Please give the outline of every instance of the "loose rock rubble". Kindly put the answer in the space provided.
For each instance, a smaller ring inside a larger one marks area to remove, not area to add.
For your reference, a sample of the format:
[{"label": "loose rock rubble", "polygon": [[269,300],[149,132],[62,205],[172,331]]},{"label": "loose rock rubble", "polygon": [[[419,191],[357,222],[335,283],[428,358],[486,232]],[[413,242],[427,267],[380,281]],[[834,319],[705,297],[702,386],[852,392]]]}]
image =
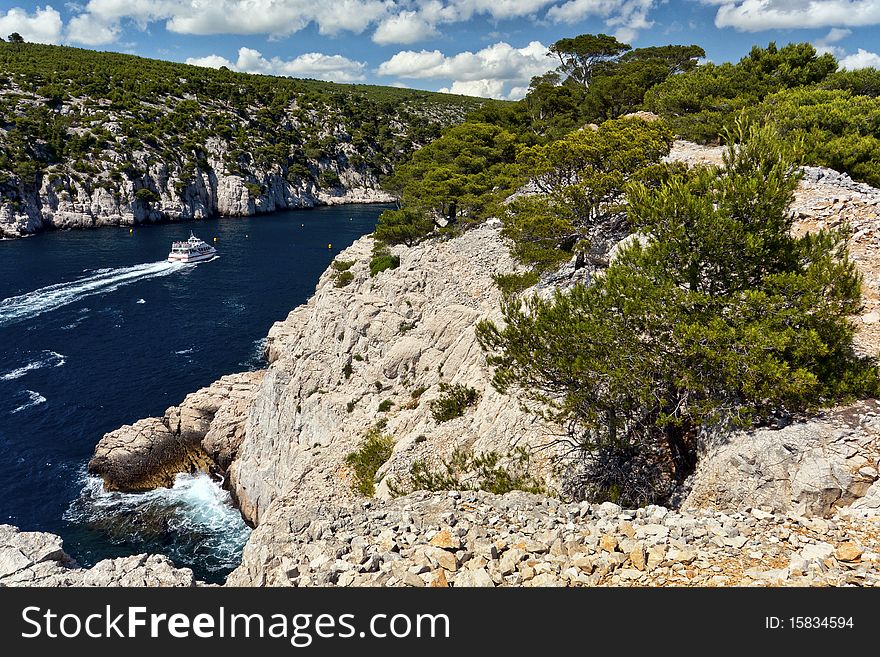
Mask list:
[{"label": "loose rock rubble", "polygon": [[[478,586],[673,586],[880,585],[880,517],[835,516],[827,520],[748,509],[730,514],[706,510],[675,512],[659,506],[627,511],[614,504],[566,504],[551,498],[515,492],[500,496],[481,492],[419,493],[387,502],[366,502],[362,508],[326,507],[311,511],[291,507],[270,516],[278,522],[257,529],[258,538],[247,548],[263,557],[261,584],[307,586]],[[228,581],[233,585],[250,581],[241,567]]]}]

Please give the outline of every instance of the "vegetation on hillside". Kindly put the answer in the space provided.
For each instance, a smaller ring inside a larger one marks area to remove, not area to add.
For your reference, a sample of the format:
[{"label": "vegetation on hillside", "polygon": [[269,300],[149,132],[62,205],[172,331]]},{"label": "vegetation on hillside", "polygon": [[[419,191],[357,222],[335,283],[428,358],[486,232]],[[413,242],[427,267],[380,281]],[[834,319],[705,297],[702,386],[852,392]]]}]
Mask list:
[{"label": "vegetation on hillside", "polygon": [[325,188],[338,187],[340,170],[347,167],[374,177],[389,173],[393,165],[439,135],[441,128],[460,121],[466,112],[482,105],[480,99],[385,87],[354,85],[247,74],[67,47],[0,42],[0,177],[4,199],[15,199],[18,186],[36,185],[44,175],[56,179],[71,177],[88,188],[100,185],[115,191],[123,180],[141,180],[151,167],[161,164],[179,175],[182,189],[198,173],[213,168],[219,173],[245,177],[251,196],[261,194],[263,181],[255,173],[271,171],[298,185],[316,183]]},{"label": "vegetation on hillside", "polygon": [[[514,255],[528,270],[496,279],[504,294],[503,323],[482,322],[477,335],[495,369],[494,386],[516,394],[537,413],[563,426],[569,457],[564,493],[570,496],[633,505],[665,501],[695,468],[698,438],[704,432],[776,422],[851,398],[880,393],[876,361],[855,355],[850,316],[861,309],[861,279],[848,256],[846,227],[793,238],[790,206],[802,163],[830,165],[861,180],[880,184],[880,116],[878,71],[837,72],[837,61],[806,44],[756,48],[738,64],[698,64],[703,51],[695,45],[633,50],[607,35],[584,35],[554,43],[550,50],[561,62],[557,70],[533,80],[528,96],[516,105],[485,105],[396,170],[390,185],[400,192],[401,208],[382,215],[376,236],[389,243],[410,245],[428,236],[460,231],[492,215],[501,219]],[[727,145],[723,166],[692,168],[664,162],[675,136]],[[593,269],[587,280],[548,298],[518,293],[564,262]],[[444,474],[421,466],[412,475],[421,485],[443,486]],[[633,238],[620,243],[612,260],[608,249],[631,233]],[[636,110],[651,110],[655,115],[625,116]]]},{"label": "vegetation on hillside", "polygon": [[477,334],[495,368],[494,385],[536,403],[536,412],[563,425],[578,463],[569,480],[569,495],[632,504],[661,501],[694,470],[698,432],[711,427],[744,427],[782,415],[802,413],[845,399],[879,392],[876,363],[855,357],[852,342],[854,329],[847,317],[861,307],[861,279],[847,255],[845,230],[837,228],[798,238],[791,236],[792,216],[788,211],[799,176],[795,165],[771,128],[741,128],[725,154],[724,165],[678,172],[654,188],[637,182],[627,192],[629,222],[647,239],[631,241],[590,285],[581,284],[548,300],[537,297],[507,299],[503,308],[504,326],[483,322]]}]

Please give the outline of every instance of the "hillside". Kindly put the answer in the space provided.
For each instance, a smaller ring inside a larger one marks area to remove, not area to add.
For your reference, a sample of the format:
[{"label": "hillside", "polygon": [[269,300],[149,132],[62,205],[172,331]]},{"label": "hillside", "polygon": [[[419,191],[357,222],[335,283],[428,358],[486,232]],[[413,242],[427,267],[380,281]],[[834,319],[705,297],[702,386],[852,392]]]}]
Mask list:
[{"label": "hillside", "polygon": [[474,98],[368,85],[348,85],[247,74],[66,47],[0,43],[0,237],[12,237],[54,227],[83,227],[254,213],[339,201],[388,199],[379,189],[379,178],[390,172],[392,166],[484,102]]},{"label": "hillside", "polygon": [[[233,474],[231,486],[244,512],[257,526],[245,549],[242,564],[227,580],[231,585],[444,586],[580,586],[877,585],[880,560],[877,549],[880,440],[876,400],[865,400],[786,427],[732,432],[706,450],[679,509],[651,505],[629,510],[613,503],[573,502],[515,491],[499,496],[484,491],[416,492],[391,500],[390,483],[404,479],[414,463],[445,460],[456,448],[505,454],[514,446],[547,444],[559,430],[523,411],[513,398],[491,388],[491,371],[476,341],[475,328],[480,318],[498,316],[499,291],[491,284],[492,275],[516,269],[496,222],[488,222],[455,238],[393,248],[401,266],[370,278],[367,265],[374,238],[364,237],[338,256],[352,263],[353,281],[337,288],[337,269],[327,268],[313,297],[270,330],[266,372],[235,374],[189,396],[161,418],[146,419],[108,434],[98,446],[103,476],[112,484],[139,471],[161,477],[156,459],[177,459],[183,451],[210,459]],[[23,553],[0,579],[8,585],[80,585],[84,584],[193,585],[192,572],[155,555],[105,561],[91,569],[72,569],[57,537],[1,527],[0,542]],[[817,221],[855,220],[867,226],[866,206],[874,207],[880,192],[827,169],[809,169],[796,194],[797,232],[815,230]],[[376,497],[365,500],[354,491],[346,458],[378,421],[395,442],[386,462],[376,473]],[[460,417],[438,423],[431,412],[445,382],[472,385],[481,395]],[[868,248],[872,238],[854,235],[851,241],[858,269],[867,277],[876,271],[877,255]],[[716,160],[719,151],[678,141],[669,158],[690,163]],[[878,344],[871,322],[859,321],[859,346],[875,352]],[[537,461],[531,465],[555,488],[554,474]],[[872,291],[866,286],[863,299],[872,309]]]}]

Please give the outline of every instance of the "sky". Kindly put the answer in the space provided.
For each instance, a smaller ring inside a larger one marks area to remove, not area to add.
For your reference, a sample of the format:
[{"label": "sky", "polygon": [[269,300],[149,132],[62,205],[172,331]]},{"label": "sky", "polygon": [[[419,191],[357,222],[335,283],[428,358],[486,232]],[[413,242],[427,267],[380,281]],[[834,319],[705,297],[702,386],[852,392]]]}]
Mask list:
[{"label": "sky", "polygon": [[754,44],[812,42],[820,51],[833,53],[845,68],[880,67],[880,0],[205,0],[93,0],[50,4],[21,0],[0,0],[0,36],[18,32],[28,41],[68,45],[249,72],[408,87],[514,100],[524,96],[531,78],[554,68],[558,62],[547,55],[547,47],[560,38],[586,33],[607,33],[635,47],[674,43],[703,45],[709,61],[738,61]]}]

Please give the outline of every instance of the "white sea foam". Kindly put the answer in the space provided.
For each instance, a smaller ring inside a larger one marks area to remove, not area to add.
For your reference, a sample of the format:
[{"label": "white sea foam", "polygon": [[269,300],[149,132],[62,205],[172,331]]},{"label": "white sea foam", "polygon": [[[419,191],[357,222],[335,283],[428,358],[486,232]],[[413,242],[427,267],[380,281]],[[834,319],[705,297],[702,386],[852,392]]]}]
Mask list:
[{"label": "white sea foam", "polygon": [[[198,540],[197,552],[210,555],[215,568],[231,568],[238,564],[242,548],[251,531],[232,502],[230,494],[221,485],[206,474],[178,474],[172,488],[160,488],[142,493],[105,492],[101,478],[87,477],[80,498],[72,504],[64,516],[69,521],[86,524],[117,524],[130,539],[136,539],[144,527],[137,522],[132,523],[131,519],[158,514],[165,518],[165,532],[182,540]],[[188,549],[183,544],[170,548],[175,557],[186,558]],[[140,539],[150,539],[144,534]]]},{"label": "white sea foam", "polygon": [[144,304],[147,302],[142,298],[141,298],[135,303],[140,304]]},{"label": "white sea foam", "polygon": [[11,415],[25,410],[32,407],[37,406],[47,401],[46,398],[37,392],[29,390],[24,390],[16,397],[26,397],[27,401],[10,412]]},{"label": "white sea foam", "polygon": [[264,355],[265,350],[268,340],[267,336],[253,341],[249,356],[246,360],[240,362],[239,366],[253,370],[262,368],[266,366]]},{"label": "white sea foam", "polygon": [[47,286],[30,292],[0,301],[0,327],[20,321],[32,318],[87,297],[114,291],[122,286],[141,280],[165,276],[192,266],[185,264],[161,261],[120,268],[98,270],[85,277],[74,281]]},{"label": "white sea foam", "polygon": [[65,364],[65,356],[56,352],[47,350],[41,352],[38,358],[20,367],[0,375],[0,380],[7,381],[14,380],[20,378],[30,371],[51,367],[59,367]]}]

